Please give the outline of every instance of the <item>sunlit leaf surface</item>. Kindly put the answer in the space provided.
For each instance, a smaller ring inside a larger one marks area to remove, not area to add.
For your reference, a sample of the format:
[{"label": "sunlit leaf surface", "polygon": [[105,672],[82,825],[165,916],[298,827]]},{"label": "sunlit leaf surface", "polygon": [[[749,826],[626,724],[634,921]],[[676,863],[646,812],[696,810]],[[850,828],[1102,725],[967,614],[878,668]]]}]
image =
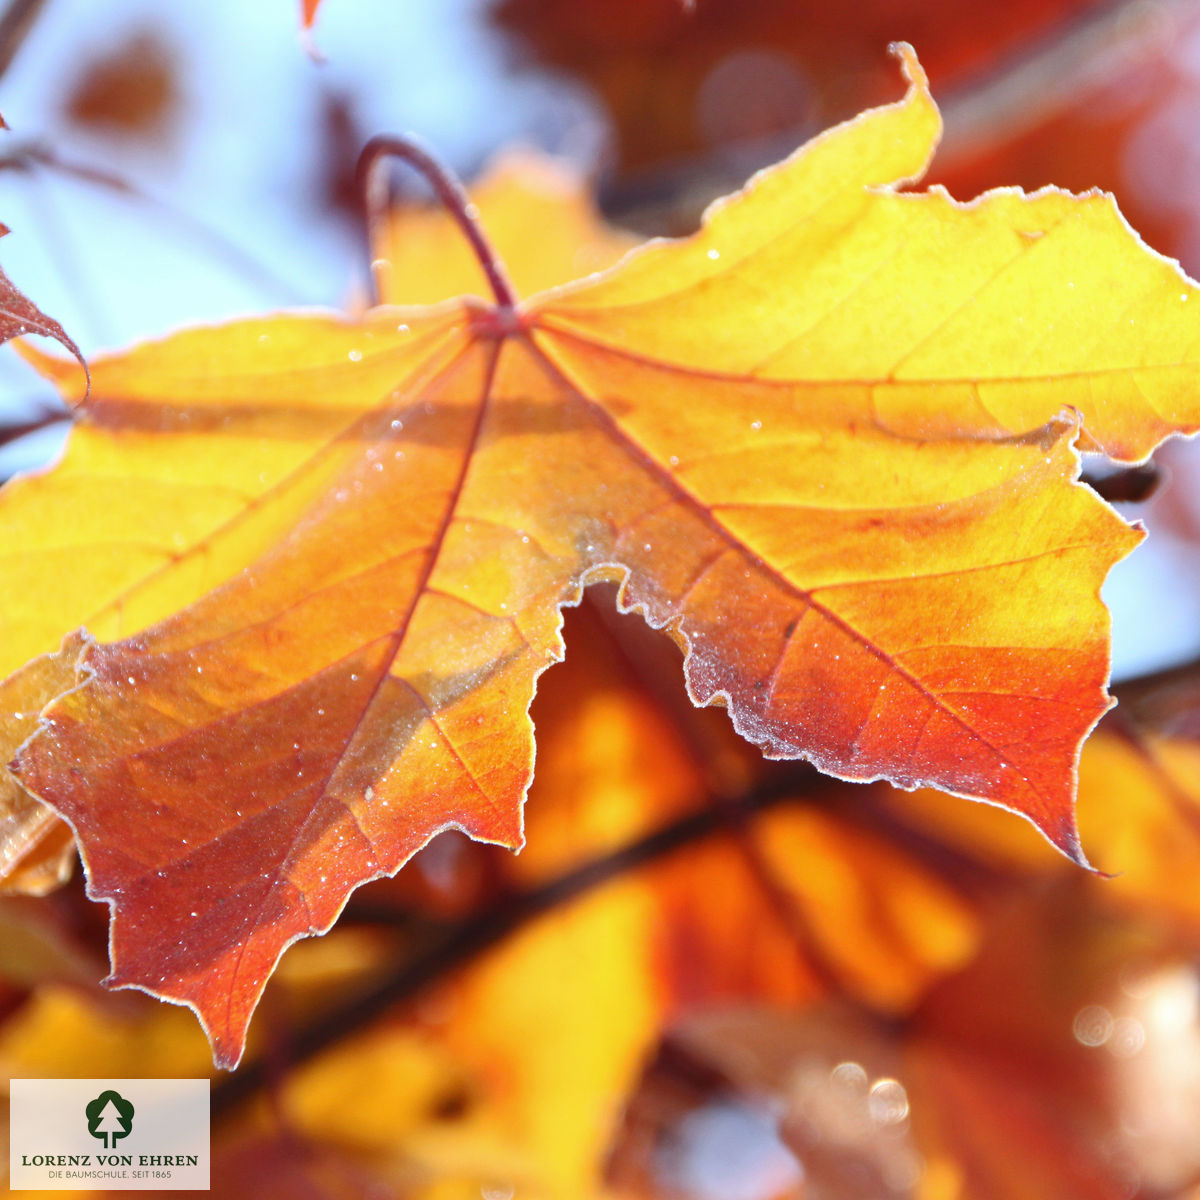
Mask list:
[{"label": "sunlit leaf surface", "polygon": [[806,757],[834,776],[939,788],[1020,811],[1066,853],[1081,860],[1072,807],[1078,745],[1107,706],[1108,619],[1097,593],[1107,571],[1141,536],[1076,483],[1075,438],[1138,459],[1169,431],[1195,429],[1196,302],[1179,270],[1142,247],[1105,197],[999,192],[962,206],[943,193],[896,190],[922,173],[938,136],[938,117],[911,49],[900,47],[910,85],[905,99],[831,130],[712,209],[695,237],[636,250],[608,273],[512,307],[466,299],[427,308],[375,308],[360,320],[292,314],[184,333],[100,362],[62,466],[12,488],[1,502],[9,564],[0,598],[15,667],[82,621],[100,642],[82,660],[91,679],[45,711],[46,730],[21,754],[21,779],[70,820],[82,844],[92,894],[113,902],[112,981],[191,1004],[203,1018],[222,1064],[235,1063],[262,986],[288,943],[331,926],[354,886],[395,870],[441,829],[518,848],[534,750],[528,708],[538,675],[561,656],[560,614],[593,579],[619,580],[622,602],[685,646],[687,686],[697,703],[726,703],[736,728],[774,757]]}]

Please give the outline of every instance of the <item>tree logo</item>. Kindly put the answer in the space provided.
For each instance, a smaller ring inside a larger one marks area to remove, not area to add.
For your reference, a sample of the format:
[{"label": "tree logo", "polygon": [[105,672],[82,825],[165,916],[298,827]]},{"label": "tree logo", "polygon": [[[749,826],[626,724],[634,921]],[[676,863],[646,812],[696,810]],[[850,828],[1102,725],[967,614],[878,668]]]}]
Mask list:
[{"label": "tree logo", "polygon": [[134,1113],[134,1105],[112,1089],[103,1092],[84,1107],[90,1135],[103,1140],[106,1149],[113,1149],[116,1141],[129,1135],[132,1129]]}]

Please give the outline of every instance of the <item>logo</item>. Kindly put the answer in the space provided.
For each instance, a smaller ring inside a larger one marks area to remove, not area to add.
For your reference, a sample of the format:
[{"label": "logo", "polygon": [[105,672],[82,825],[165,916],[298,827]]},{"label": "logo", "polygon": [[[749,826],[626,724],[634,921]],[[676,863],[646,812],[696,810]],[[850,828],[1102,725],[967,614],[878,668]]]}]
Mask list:
[{"label": "logo", "polygon": [[161,1196],[174,1191],[208,1190],[210,1181],[209,1080],[162,1078],[14,1079],[9,1081],[9,1187],[15,1191],[130,1192],[143,1191]]},{"label": "logo", "polygon": [[128,1136],[132,1129],[135,1106],[115,1091],[110,1089],[103,1092],[84,1107],[89,1131],[93,1137],[103,1140],[105,1149],[113,1149],[117,1140]]}]

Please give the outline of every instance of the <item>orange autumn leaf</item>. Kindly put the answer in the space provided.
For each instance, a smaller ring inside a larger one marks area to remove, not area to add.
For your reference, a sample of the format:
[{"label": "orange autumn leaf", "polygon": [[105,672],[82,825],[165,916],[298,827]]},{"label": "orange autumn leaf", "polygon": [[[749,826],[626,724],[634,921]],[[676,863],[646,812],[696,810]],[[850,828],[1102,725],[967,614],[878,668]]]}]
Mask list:
[{"label": "orange autumn leaf", "polygon": [[[939,133],[937,113],[911,49],[900,48],[911,84],[904,99],[832,130],[712,209],[694,238],[649,244],[606,273],[518,305],[484,249],[497,302],[463,299],[424,309],[376,308],[358,321],[292,314],[183,333],[100,363],[62,467],[11,491],[3,513],[14,534],[4,618],[36,650],[82,618],[101,641],[83,660],[91,680],[53,704],[20,760],[21,779],[68,818],[79,836],[93,894],[112,904],[112,985],[140,987],[197,1009],[222,1064],[235,1063],[264,982],[291,941],[329,928],[354,886],[395,870],[438,831],[456,826],[478,839],[518,847],[534,742],[527,711],[539,673],[561,656],[560,612],[597,578],[622,581],[622,602],[682,643],[692,699],[727,704],[736,727],[773,757],[806,757],[836,776],[937,787],[1023,812],[1061,849],[1079,859],[1072,807],[1078,745],[1107,705],[1108,618],[1097,589],[1139,536],[1088,490],[1077,486],[1076,433],[1120,456],[1141,457],[1168,431],[1196,428],[1193,292],[1176,268],[1144,249],[1105,197],[997,192],[961,206],[944,194],[897,191],[925,168]],[[101,577],[59,593],[63,564]]]},{"label": "orange autumn leaf", "polygon": [[[225,525],[236,521],[238,537],[256,536],[242,509],[257,506],[320,437],[323,430],[285,390],[277,399],[274,420],[266,396],[257,420],[241,427],[221,420],[220,398],[244,392],[248,412],[262,375],[297,374],[302,389],[325,366],[350,361],[360,338],[356,328],[332,319],[319,330],[310,322],[248,323],[242,334],[231,327],[225,356],[254,368],[231,371],[209,347],[210,333],[201,330],[190,345],[175,340],[168,355],[148,346],[132,360],[102,359],[104,392],[136,396],[144,403],[161,394],[173,395],[182,412],[177,429],[155,429],[142,419],[135,431],[95,413],[72,430],[69,456],[54,472],[17,479],[0,493],[6,552],[0,654],[0,674],[8,674],[37,654],[55,651],[64,633],[82,624],[101,639],[113,639],[151,624],[204,594],[231,569],[214,557],[214,545]],[[547,288],[614,261],[631,245],[629,237],[606,227],[562,163],[526,150],[498,157],[471,192],[471,200],[488,223],[489,235],[516,279],[529,288]],[[446,217],[397,207],[376,230],[372,255],[383,302],[430,303],[486,287],[485,275]],[[24,355],[67,389],[71,382],[61,363],[42,358],[22,343]],[[91,531],[80,527],[75,512],[87,500],[110,517]],[[185,378],[168,373],[181,353],[199,379],[184,393]],[[531,240],[521,217],[533,210],[540,236]],[[278,531],[268,523],[257,544],[266,547]],[[254,557],[254,544],[235,552],[240,560]],[[289,432],[285,424],[293,416],[304,421]]]},{"label": "orange autumn leaf", "polygon": [[[71,459],[55,475],[29,478],[11,484],[0,504],[4,517],[13,603],[6,605],[0,673],[8,673],[39,652],[53,650],[64,631],[82,623],[103,636],[109,620],[123,619],[132,581],[145,594],[144,581],[158,572],[164,554],[193,548],[229,510],[221,507],[224,480],[194,476],[178,452],[165,464],[161,439],[121,437],[119,474],[114,469],[111,435],[82,426],[75,430]],[[522,291],[542,290],[615,262],[634,240],[604,225],[584,189],[562,163],[528,149],[500,155],[472,189],[471,198]],[[373,254],[376,283],[383,301],[434,302],[487,285],[476,259],[442,212],[392,208],[375,232]],[[76,850],[69,829],[0,766],[0,890],[41,893],[68,878]],[[33,730],[41,708],[74,683],[74,663],[83,647],[77,644],[71,650],[42,659],[0,685],[0,760],[7,764]],[[121,538],[80,546],[71,513],[84,492],[109,511]],[[16,293],[9,305],[16,323],[5,337],[34,330],[57,336],[58,325],[29,307]],[[162,606],[141,611],[135,622],[147,625],[187,601],[177,571]],[[22,567],[39,579],[59,562],[61,574],[51,594],[34,594],[33,604],[20,602],[27,583]],[[242,448],[227,432],[220,439],[222,456],[236,459]],[[211,443],[202,438],[194,443],[201,472]],[[217,505],[209,516],[198,491],[210,489]],[[281,361],[294,361],[295,345],[287,340],[280,345]],[[211,581],[198,575],[193,596],[201,595]],[[540,235],[536,241],[525,236],[529,221],[535,221]],[[233,462],[238,478],[247,473],[246,462]],[[106,376],[110,389],[124,386],[118,377]],[[62,535],[70,548],[64,555],[57,546]],[[159,549],[169,534],[171,547]]]}]

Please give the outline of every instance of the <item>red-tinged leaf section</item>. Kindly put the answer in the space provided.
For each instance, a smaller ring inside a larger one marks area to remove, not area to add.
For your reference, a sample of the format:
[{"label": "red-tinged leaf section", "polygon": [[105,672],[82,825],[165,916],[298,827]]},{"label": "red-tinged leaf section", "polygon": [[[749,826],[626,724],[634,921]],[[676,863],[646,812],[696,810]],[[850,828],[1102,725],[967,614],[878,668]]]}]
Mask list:
[{"label": "red-tinged leaf section", "polygon": [[0,832],[0,894],[41,895],[58,887],[70,877],[76,856],[74,839],[68,827],[50,808],[29,794],[7,768],[19,747],[38,730],[38,715],[47,704],[79,683],[78,664],[87,648],[87,640],[76,633],[68,636],[58,652],[38,656],[0,682],[0,764]]},{"label": "red-tinged leaf section", "polygon": [[[54,339],[73,355],[86,372],[86,364],[79,349],[60,324],[41,310],[13,284],[4,272],[0,269],[0,344],[14,338],[32,334]],[[9,232],[6,226],[0,224],[0,237]],[[5,127],[0,118],[0,129]]]},{"label": "red-tinged leaf section", "polygon": [[[938,135],[938,117],[911,51],[901,47],[912,86],[904,99],[829,132],[713,209],[694,238],[652,243],[603,274],[512,307],[464,300],[428,309],[378,308],[358,322],[296,314],[183,333],[95,365],[93,393],[61,467],[0,499],[19,538],[2,607],[33,644],[56,624],[87,622],[101,642],[83,659],[92,679],[51,705],[19,764],[24,783],[69,819],[81,843],[92,895],[112,904],[112,983],[140,987],[198,1010],[224,1066],[237,1062],[254,1005],[279,955],[294,939],[327,929],[355,886],[398,867],[441,828],[516,847],[534,750],[528,710],[539,673],[561,656],[560,614],[592,579],[620,580],[622,601],[682,643],[692,697],[727,704],[736,727],[775,757],[803,757],[846,779],[928,785],[1015,809],[1079,862],[1072,803],[1079,744],[1107,707],[1108,617],[1098,593],[1107,571],[1141,536],[1077,480],[1076,437],[1144,455],[1164,428],[1195,428],[1200,412],[1181,381],[1198,366],[1190,283],[1144,248],[1094,197],[998,193],[968,205],[892,187],[921,173]],[[47,614],[36,584],[66,554],[104,568]],[[138,480],[158,503],[120,521],[89,498],[116,479]],[[1133,278],[1146,297],[1136,338],[1110,298]],[[67,508],[89,514],[67,545],[53,517]],[[1099,366],[1080,355],[1085,328]]]},{"label": "red-tinged leaf section", "polygon": [[[624,398],[609,435],[639,459],[652,449],[672,500],[630,516],[611,553],[631,575],[623,599],[686,642],[688,684],[697,703],[727,702],[736,727],[773,757],[808,757],[826,772],[858,781],[884,777],[904,787],[927,785],[995,801],[1030,817],[1059,848],[1080,859],[1072,811],[1074,772],[1061,770],[1107,705],[1108,619],[1097,593],[1110,564],[1134,546],[1139,536],[1085,490],[1067,485],[1077,471],[1070,424],[1053,425],[1021,439],[943,444],[906,440],[844,425],[847,406],[834,396],[828,409],[791,389],[761,383],[699,380],[598,355],[603,374],[590,375],[591,355],[565,342],[555,348],[583,391]],[[1043,598],[1014,614],[1014,595]]]}]

